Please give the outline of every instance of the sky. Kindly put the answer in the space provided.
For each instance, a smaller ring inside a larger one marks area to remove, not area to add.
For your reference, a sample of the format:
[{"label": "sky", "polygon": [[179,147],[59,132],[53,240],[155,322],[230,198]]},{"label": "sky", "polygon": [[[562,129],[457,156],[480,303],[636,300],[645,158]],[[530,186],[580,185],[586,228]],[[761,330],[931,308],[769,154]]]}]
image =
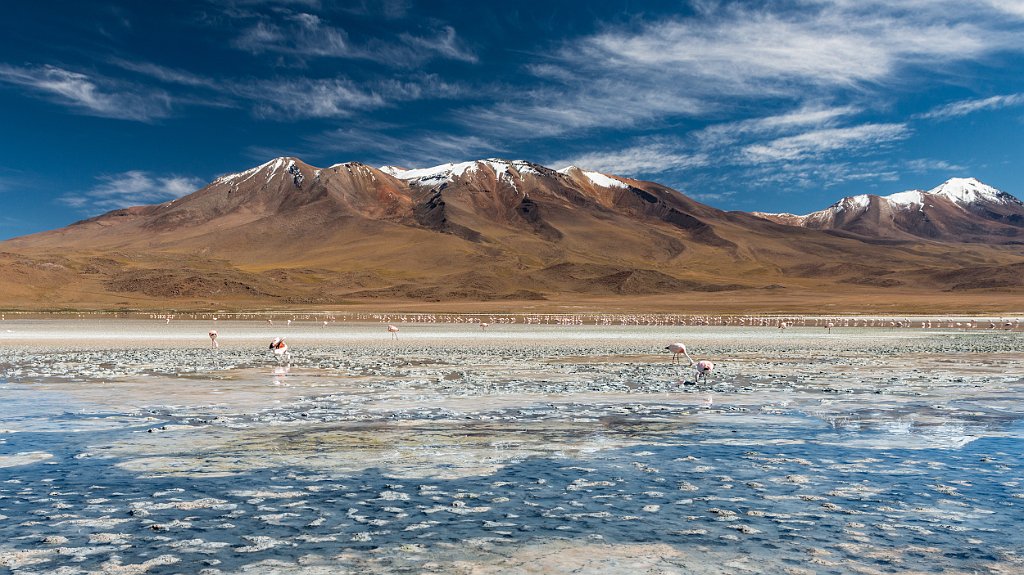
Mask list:
[{"label": "sky", "polygon": [[1024,190],[1024,0],[805,0],[757,2],[625,0],[484,2],[393,0],[346,2],[315,0],[48,1],[6,3],[0,28],[0,239],[51,229],[116,208],[166,201],[197,190],[213,179],[288,154],[320,168],[347,161],[412,168],[484,158],[524,159],[558,169],[568,165],[659,182],[712,206],[730,210],[809,213],[849,195],[932,188],[951,177],[972,177],[1022,198]]}]

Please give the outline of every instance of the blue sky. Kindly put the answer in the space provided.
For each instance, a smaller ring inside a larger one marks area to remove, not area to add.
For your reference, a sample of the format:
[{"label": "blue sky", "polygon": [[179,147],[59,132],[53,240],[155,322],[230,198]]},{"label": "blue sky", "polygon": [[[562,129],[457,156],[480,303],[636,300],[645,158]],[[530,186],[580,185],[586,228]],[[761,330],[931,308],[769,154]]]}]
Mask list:
[{"label": "blue sky", "polygon": [[560,169],[568,164],[664,183],[712,206],[728,209],[807,213],[848,195],[933,187],[948,178],[972,176],[1021,198],[1024,191],[1024,0],[889,1],[865,0],[754,2],[682,1],[480,2],[395,0],[335,3],[324,0],[224,0],[157,2],[15,2],[5,7],[0,35],[0,239],[53,228],[118,207],[159,202],[193,191],[219,175],[245,169],[279,155],[295,155],[318,167],[346,161],[418,167],[489,157],[525,159]]}]

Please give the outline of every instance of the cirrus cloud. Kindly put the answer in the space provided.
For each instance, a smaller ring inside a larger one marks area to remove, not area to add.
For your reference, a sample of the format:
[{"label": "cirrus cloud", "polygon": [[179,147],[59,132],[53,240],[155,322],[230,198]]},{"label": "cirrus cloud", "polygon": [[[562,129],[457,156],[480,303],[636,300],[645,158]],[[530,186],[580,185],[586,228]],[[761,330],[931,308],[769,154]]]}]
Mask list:
[{"label": "cirrus cloud", "polygon": [[53,65],[19,67],[0,63],[0,82],[28,88],[35,94],[88,115],[110,118],[148,122],[170,115],[172,100],[166,93],[125,83],[100,76],[71,71]]},{"label": "cirrus cloud", "polygon": [[66,194],[58,198],[59,202],[87,213],[94,213],[140,205],[159,203],[175,199],[193,192],[203,185],[202,179],[194,177],[171,175],[158,176],[143,170],[133,170],[116,174],[98,176],[99,183],[91,189],[81,193]]}]

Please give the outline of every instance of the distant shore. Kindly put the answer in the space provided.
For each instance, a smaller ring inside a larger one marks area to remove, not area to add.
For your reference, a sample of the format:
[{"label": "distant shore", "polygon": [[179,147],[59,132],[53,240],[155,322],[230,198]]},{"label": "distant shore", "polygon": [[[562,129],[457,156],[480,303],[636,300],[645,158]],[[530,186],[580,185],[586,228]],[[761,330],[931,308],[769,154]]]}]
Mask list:
[{"label": "distant shore", "polygon": [[349,323],[408,324],[479,324],[484,329],[498,329],[503,325],[568,326],[639,326],[734,327],[787,329],[796,328],[847,329],[860,328],[985,330],[1024,331],[1024,311],[1002,313],[830,314],[790,314],[774,313],[718,314],[591,312],[560,313],[556,312],[460,312],[260,310],[234,311],[118,311],[108,310],[74,311],[65,310],[39,311],[0,311],[0,325],[19,321],[118,320],[161,323],[194,322],[252,322],[282,327],[314,324],[320,326]]},{"label": "distant shore", "polygon": [[743,316],[748,315],[786,316],[875,316],[880,317],[927,316],[1003,317],[1024,315],[1024,292],[990,290],[937,292],[932,290],[910,291],[872,290],[837,292],[781,288],[739,292],[685,292],[666,294],[606,297],[557,294],[541,300],[454,300],[440,301],[389,299],[345,300],[284,305],[272,299],[231,299],[185,300],[81,298],[62,300],[31,301],[22,299],[0,300],[0,314],[43,317],[87,315],[143,317],[154,314],[230,314],[240,317],[252,316],[256,319],[293,314],[476,314],[635,314]]}]

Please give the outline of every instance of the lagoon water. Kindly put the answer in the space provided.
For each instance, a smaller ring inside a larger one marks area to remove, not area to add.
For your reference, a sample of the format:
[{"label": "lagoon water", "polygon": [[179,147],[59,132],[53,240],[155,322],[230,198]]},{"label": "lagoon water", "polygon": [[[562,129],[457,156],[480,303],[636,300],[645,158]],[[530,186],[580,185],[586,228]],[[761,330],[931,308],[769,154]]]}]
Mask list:
[{"label": "lagoon water", "polygon": [[[219,349],[209,346],[209,321],[5,320],[0,329],[0,574],[170,573],[241,574],[428,573],[806,573],[1024,573],[1024,333],[993,330],[859,328],[855,329],[628,326],[476,325],[402,324],[397,340],[377,323],[267,325],[259,322],[219,321]],[[692,356],[717,362],[709,381],[696,386],[693,372],[662,349],[671,341],[686,341]],[[277,361],[266,347],[275,336],[284,336],[293,351],[290,361]]]}]

